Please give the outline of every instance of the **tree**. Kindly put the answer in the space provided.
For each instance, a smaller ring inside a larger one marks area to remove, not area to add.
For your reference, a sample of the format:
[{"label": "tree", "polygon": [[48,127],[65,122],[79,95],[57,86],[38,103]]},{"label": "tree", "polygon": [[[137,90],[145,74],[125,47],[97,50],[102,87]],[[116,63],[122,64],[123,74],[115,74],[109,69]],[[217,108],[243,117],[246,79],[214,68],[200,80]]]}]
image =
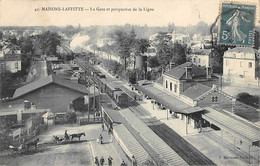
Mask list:
[{"label": "tree", "polygon": [[184,63],[187,61],[187,56],[186,56],[190,51],[187,47],[187,45],[178,43],[179,42],[175,42],[173,46],[173,55],[171,59],[171,63],[172,61],[176,66]]},{"label": "tree", "polygon": [[61,36],[54,32],[47,31],[40,35],[38,35],[34,43],[34,48],[37,54],[42,55],[40,54],[47,55],[56,55],[57,53],[57,46],[60,46],[61,44]]},{"label": "tree", "polygon": [[1,30],[0,32],[0,40],[4,39],[3,38],[3,34]]},{"label": "tree", "polygon": [[6,70],[2,70],[1,72],[0,70],[0,89],[1,87],[0,92],[1,92],[0,94],[0,98],[6,97],[9,96],[10,87],[11,87],[13,80],[12,73],[10,71]]},{"label": "tree", "polygon": [[199,22],[198,22],[195,28],[195,32],[198,34],[202,34],[200,35],[205,36],[210,34],[210,27],[207,25],[208,24],[202,21],[201,21]]},{"label": "tree", "polygon": [[255,96],[248,94],[250,93],[242,92],[244,93],[239,93],[237,96],[237,100],[242,102],[248,105],[255,107],[255,108],[259,108],[259,98],[260,100],[259,96]]},{"label": "tree", "polygon": [[155,68],[160,66],[159,62],[156,56],[151,56],[153,57],[149,57],[148,62],[148,67]]},{"label": "tree", "polygon": [[158,79],[161,75],[161,71],[155,70],[150,70],[152,71],[148,71],[147,74],[147,80],[154,80]]},{"label": "tree", "polygon": [[169,62],[172,56],[173,52],[173,46],[171,41],[172,37],[165,32],[159,32],[156,37],[153,43],[156,49],[157,50],[156,55],[158,59],[158,61],[162,67],[165,67]]},{"label": "tree", "polygon": [[130,57],[132,47],[133,48],[135,41],[136,34],[135,33],[134,29],[131,30],[130,33],[127,33],[126,31],[119,29],[113,32],[112,37],[115,41],[115,43],[113,45],[115,53],[124,61],[124,68],[126,71],[127,65],[127,59],[131,58]]},{"label": "tree", "polygon": [[33,53],[34,51],[33,47],[33,43],[31,37],[22,37],[19,42],[22,44],[20,44],[21,48],[21,53],[25,55],[29,53]]},{"label": "tree", "polygon": [[105,68],[106,68],[112,72],[112,74],[116,75],[120,75],[121,74],[123,70],[123,66],[119,63],[117,61],[109,60],[103,60],[103,62],[102,62]]},{"label": "tree", "polygon": [[213,45],[212,48],[213,46],[212,51],[212,56],[213,56],[215,60],[214,61],[213,68],[213,72],[218,73],[223,73],[223,56],[225,51],[228,50],[229,46],[219,45]]},{"label": "tree", "polygon": [[8,39],[12,44],[17,45],[18,45],[18,41],[16,37],[14,36],[9,36]]},{"label": "tree", "polygon": [[126,73],[126,75],[128,79],[128,81],[132,84],[136,84],[136,80],[137,82],[136,77],[136,72],[133,71],[135,70],[128,70]]},{"label": "tree", "polygon": [[148,48],[149,46],[150,48],[150,44],[148,39],[136,39],[136,40],[134,44],[134,48],[133,49],[135,56],[143,54],[146,52],[147,52]]}]

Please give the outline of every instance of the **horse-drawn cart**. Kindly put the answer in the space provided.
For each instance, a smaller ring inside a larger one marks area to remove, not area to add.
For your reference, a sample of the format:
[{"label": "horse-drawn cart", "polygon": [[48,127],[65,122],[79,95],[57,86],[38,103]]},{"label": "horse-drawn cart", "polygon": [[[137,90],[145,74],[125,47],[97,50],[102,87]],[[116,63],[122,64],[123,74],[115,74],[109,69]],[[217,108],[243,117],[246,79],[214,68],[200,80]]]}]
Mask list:
[{"label": "horse-drawn cart", "polygon": [[61,137],[53,135],[54,141],[54,142],[59,143],[67,143],[73,141],[74,138],[78,138],[79,140],[77,141],[80,141],[81,136],[85,136],[85,133],[79,133],[75,134],[66,135],[63,137]]},{"label": "horse-drawn cart", "polygon": [[37,149],[37,145],[39,141],[39,138],[36,139],[32,141],[27,142],[23,144],[21,144],[18,146],[9,145],[9,150],[10,148],[9,154],[14,154],[26,152],[28,151],[32,148]]}]

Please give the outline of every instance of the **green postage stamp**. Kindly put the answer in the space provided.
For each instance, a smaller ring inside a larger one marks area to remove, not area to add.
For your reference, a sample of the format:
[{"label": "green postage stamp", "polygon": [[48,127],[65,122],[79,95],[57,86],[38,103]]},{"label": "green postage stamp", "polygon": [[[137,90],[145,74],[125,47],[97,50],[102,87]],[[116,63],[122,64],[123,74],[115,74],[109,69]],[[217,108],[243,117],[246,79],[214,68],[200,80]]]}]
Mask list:
[{"label": "green postage stamp", "polygon": [[225,45],[242,46],[252,47],[254,44],[254,32],[255,24],[256,10],[256,6],[254,5],[248,4],[232,3],[224,2],[221,4],[219,34],[219,44]]}]

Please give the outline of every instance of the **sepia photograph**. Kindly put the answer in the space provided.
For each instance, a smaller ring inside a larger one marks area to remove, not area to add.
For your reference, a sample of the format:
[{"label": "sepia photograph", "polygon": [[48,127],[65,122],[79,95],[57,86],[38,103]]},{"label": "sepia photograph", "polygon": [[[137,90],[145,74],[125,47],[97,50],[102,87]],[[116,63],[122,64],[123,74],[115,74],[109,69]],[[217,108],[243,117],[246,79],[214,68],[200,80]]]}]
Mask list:
[{"label": "sepia photograph", "polygon": [[260,166],[260,7],[260,0],[126,0],[0,0],[0,166],[171,166],[248,166]]}]

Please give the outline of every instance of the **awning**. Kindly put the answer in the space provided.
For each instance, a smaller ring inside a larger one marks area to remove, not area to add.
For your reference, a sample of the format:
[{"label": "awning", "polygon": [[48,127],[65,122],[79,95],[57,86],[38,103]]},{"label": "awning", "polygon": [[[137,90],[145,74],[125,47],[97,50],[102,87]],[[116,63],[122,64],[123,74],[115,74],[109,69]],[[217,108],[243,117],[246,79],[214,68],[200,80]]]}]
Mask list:
[{"label": "awning", "polygon": [[111,108],[105,107],[104,107],[103,103],[102,106],[105,113],[113,123],[122,123],[122,118],[123,118],[121,114],[120,114],[118,110],[115,110]]},{"label": "awning", "polygon": [[187,104],[175,97],[157,88],[150,84],[150,85],[141,86],[135,85],[135,88],[142,92],[142,93],[147,95],[151,98],[155,100],[167,108],[173,111],[174,112],[184,114],[190,114],[198,112],[205,110],[204,109],[200,107],[194,107]]},{"label": "awning", "polygon": [[238,115],[233,115],[233,116],[229,114],[220,112],[212,108],[208,107],[206,107],[206,109],[207,113],[203,114],[202,113],[202,118],[217,126],[222,129],[227,131],[232,134],[236,135],[236,136],[249,142],[253,145],[259,146],[260,134],[260,128],[243,120],[239,119],[236,116]]}]

